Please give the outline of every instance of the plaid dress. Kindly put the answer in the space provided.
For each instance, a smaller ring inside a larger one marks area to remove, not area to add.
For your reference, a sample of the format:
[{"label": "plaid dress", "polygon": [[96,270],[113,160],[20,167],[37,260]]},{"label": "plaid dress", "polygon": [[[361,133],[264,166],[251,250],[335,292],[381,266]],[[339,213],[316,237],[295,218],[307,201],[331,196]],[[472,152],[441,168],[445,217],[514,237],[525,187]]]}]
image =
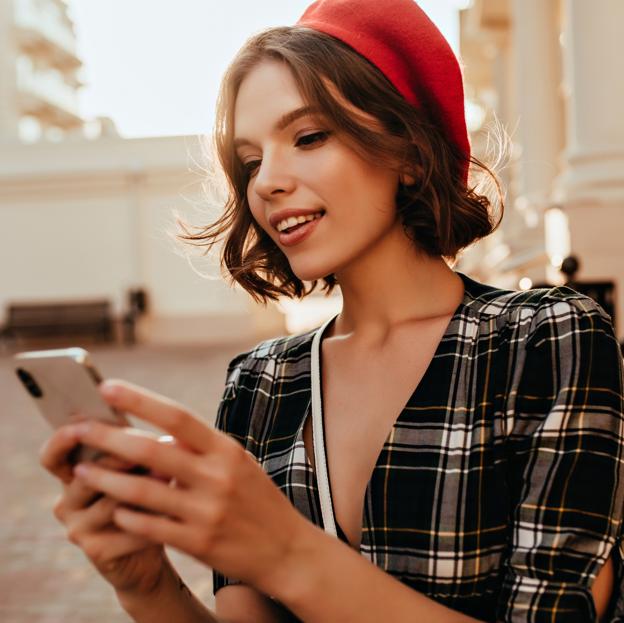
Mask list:
[{"label": "plaid dress", "polygon": [[[513,291],[482,284],[459,272],[466,290],[423,377],[394,424],[375,465],[364,498],[360,554],[402,583],[453,609],[484,621],[535,622],[590,622],[597,617],[589,588],[608,557],[614,553],[616,584],[607,622],[624,621],[624,574],[622,536],[624,497],[624,365],[610,317],[591,299],[566,287]],[[315,333],[328,326],[329,321],[314,331],[267,340],[231,360],[215,426],[238,440],[250,452],[294,506],[313,523],[323,527],[317,477],[304,447],[303,426],[311,411],[311,347]],[[237,581],[213,570],[214,592]]]}]

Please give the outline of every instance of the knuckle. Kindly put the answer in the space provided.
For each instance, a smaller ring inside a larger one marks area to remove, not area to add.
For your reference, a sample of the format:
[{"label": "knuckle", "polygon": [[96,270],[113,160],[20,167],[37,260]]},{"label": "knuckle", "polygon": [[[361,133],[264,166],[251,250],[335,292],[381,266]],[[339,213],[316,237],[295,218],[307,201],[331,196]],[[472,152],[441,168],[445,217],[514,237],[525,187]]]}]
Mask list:
[{"label": "knuckle", "polygon": [[160,448],[158,443],[153,441],[149,439],[141,439],[136,446],[135,455],[135,459],[139,464],[144,464],[152,458],[156,456]]},{"label": "knuckle", "polygon": [[40,465],[53,475],[62,479],[63,468],[68,464],[69,458],[72,448],[75,448],[78,442],[66,436],[65,427],[58,430],[40,446],[38,453],[38,460]]},{"label": "knuckle", "polygon": [[[237,451],[231,455],[228,451],[219,453],[218,460],[208,460],[204,457],[197,457],[193,466],[193,470],[198,480],[203,480],[209,483],[212,494],[221,498],[228,498],[234,495],[237,490],[241,477],[241,470],[242,460]],[[241,449],[244,458],[245,451]]]},{"label": "knuckle", "polygon": [[38,454],[39,463],[47,470],[54,473],[55,470],[58,466],[58,451],[55,447],[55,438],[53,437],[44,442],[40,448]]},{"label": "knuckle", "polygon": [[215,493],[222,499],[228,499],[233,496],[237,488],[237,480],[235,475],[231,470],[224,467],[224,468],[217,471],[213,475]]},{"label": "knuckle", "polygon": [[249,457],[246,451],[240,446],[240,445],[236,444],[231,446],[224,451],[223,466],[228,477],[234,480],[238,479],[248,465]]},{"label": "knuckle", "polygon": [[114,500],[105,494],[97,493],[91,498],[84,510],[92,516],[100,517],[106,515],[111,504]]},{"label": "knuckle", "polygon": [[190,468],[191,477],[201,481],[202,480],[212,480],[212,472],[209,467],[208,463],[204,457],[200,456],[193,456],[191,459],[189,468]]},{"label": "knuckle", "polygon": [[53,514],[57,520],[63,522],[65,515],[65,511],[64,496],[62,495],[55,500],[52,509]]},{"label": "knuckle", "polygon": [[187,427],[190,415],[185,409],[180,406],[175,405],[172,409],[170,418],[171,425],[171,429],[174,434],[183,431]]},{"label": "knuckle", "polygon": [[[218,449],[219,463],[229,469],[236,468],[241,458],[240,449],[244,455],[244,451],[236,441],[234,446],[228,443],[219,444]],[[234,441],[230,439],[229,441]]]},{"label": "knuckle", "polygon": [[116,499],[106,496],[98,500],[97,504],[99,504],[102,512],[108,516],[112,517],[115,510],[119,505],[119,503]]},{"label": "knuckle", "polygon": [[230,447],[229,451],[231,455],[231,459],[236,466],[241,466],[246,465],[248,461],[250,456],[246,450],[238,442],[234,442]]},{"label": "knuckle", "polygon": [[38,458],[39,462],[44,468],[49,469],[50,463],[49,450],[50,442],[48,439],[40,448],[38,454]]},{"label": "knuckle", "polygon": [[80,545],[82,534],[81,530],[76,526],[68,526],[66,533],[67,539],[72,543],[76,545]]},{"label": "knuckle", "polygon": [[226,462],[233,468],[241,467],[249,460],[249,455],[243,446],[238,442],[231,438],[228,438],[226,442],[223,446],[223,452]]},{"label": "knuckle", "polygon": [[[228,518],[227,505],[226,503],[217,503],[210,509],[209,514],[209,519],[210,523],[215,530],[226,523]],[[214,532],[210,530],[211,534]]]},{"label": "knuckle", "polygon": [[100,544],[97,540],[93,539],[86,539],[82,546],[83,551],[87,555],[89,559],[96,563],[101,562],[103,555],[103,550]]},{"label": "knuckle", "polygon": [[126,493],[128,499],[129,499],[136,503],[147,502],[148,495],[146,489],[144,482],[139,479],[142,477],[136,477],[132,482],[128,483],[125,493]]}]

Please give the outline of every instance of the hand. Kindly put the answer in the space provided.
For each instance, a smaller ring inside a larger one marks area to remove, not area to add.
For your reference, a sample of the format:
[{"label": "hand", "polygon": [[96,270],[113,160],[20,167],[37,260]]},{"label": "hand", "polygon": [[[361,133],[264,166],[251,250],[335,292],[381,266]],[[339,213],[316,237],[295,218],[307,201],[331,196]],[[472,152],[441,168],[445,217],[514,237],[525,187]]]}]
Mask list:
[{"label": "hand", "polygon": [[[113,523],[113,514],[119,502],[96,491],[72,475],[72,468],[67,455],[79,443],[70,425],[57,430],[43,446],[40,453],[40,463],[62,482],[63,492],[57,499],[54,508],[54,515],[66,528],[68,539],[82,550],[97,570],[117,591],[140,594],[149,594],[157,585],[165,564],[169,564],[161,543],[156,543],[145,537],[124,532]],[[111,456],[105,456],[98,460],[98,465],[112,470],[125,471],[132,468],[133,464]]]},{"label": "hand", "polygon": [[96,465],[84,464],[76,467],[76,474],[85,485],[127,504],[146,509],[149,513],[118,507],[113,511],[113,522],[127,533],[175,547],[209,566],[268,592],[271,571],[289,560],[294,545],[311,524],[296,510],[255,460],[236,440],[206,424],[175,402],[149,391],[121,381],[107,381],[99,387],[104,399],[112,406],[160,428],[173,436],[179,444],[160,444],[148,434],[136,429],[120,428],[93,421],[76,426],[79,441],[135,464],[143,465],[176,481],[175,487],[145,477],[119,473]]}]

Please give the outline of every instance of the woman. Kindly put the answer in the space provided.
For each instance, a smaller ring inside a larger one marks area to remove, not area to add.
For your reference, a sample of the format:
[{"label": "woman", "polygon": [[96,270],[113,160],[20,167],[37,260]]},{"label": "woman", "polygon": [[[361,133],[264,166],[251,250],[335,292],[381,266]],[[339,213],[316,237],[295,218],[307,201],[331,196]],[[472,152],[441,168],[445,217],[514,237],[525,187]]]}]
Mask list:
[{"label": "woman", "polygon": [[[232,277],[257,300],[305,296],[321,281],[328,292],[338,284],[343,296],[343,310],[314,331],[262,342],[230,363],[215,430],[169,399],[117,380],[100,386],[107,402],[172,434],[176,443],[162,444],[156,437],[92,422],[58,431],[42,450],[42,463],[65,483],[54,512],[114,589],[122,605],[136,621],[213,621],[213,615],[185,588],[163,551],[163,543],[178,548],[213,568],[217,621],[573,621],[618,620],[624,612],[620,597],[622,508],[624,499],[622,361],[610,319],[595,302],[565,287],[513,292],[479,283],[448,266],[462,248],[493,232],[489,200],[468,185],[468,164],[487,169],[471,157],[463,113],[463,91],[458,63],[440,33],[412,0],[323,0],[310,6],[296,27],[269,29],[246,42],[223,79],[218,112],[215,146],[232,191],[222,219],[185,239],[208,246],[227,233],[222,258]],[[104,449],[115,457],[100,465],[68,466],[65,455],[78,442]],[[134,464],[149,467],[152,477],[126,473]]]}]

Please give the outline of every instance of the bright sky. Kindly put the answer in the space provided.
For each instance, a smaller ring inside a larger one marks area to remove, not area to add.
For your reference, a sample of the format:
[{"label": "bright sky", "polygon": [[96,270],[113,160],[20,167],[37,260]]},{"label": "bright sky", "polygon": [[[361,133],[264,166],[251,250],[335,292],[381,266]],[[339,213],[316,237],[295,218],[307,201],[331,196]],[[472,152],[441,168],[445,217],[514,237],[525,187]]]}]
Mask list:
[{"label": "bright sky", "polygon": [[[84,61],[83,78],[86,84],[81,93],[81,113],[87,118],[103,115],[113,118],[121,135],[127,138],[144,136],[198,134],[209,132],[212,126],[216,96],[220,78],[235,53],[250,35],[269,26],[294,24],[312,0],[69,0],[70,14],[75,24],[79,54]],[[420,0],[420,5],[445,35],[456,51],[458,41],[458,22],[457,9],[468,4],[470,0]]]}]

